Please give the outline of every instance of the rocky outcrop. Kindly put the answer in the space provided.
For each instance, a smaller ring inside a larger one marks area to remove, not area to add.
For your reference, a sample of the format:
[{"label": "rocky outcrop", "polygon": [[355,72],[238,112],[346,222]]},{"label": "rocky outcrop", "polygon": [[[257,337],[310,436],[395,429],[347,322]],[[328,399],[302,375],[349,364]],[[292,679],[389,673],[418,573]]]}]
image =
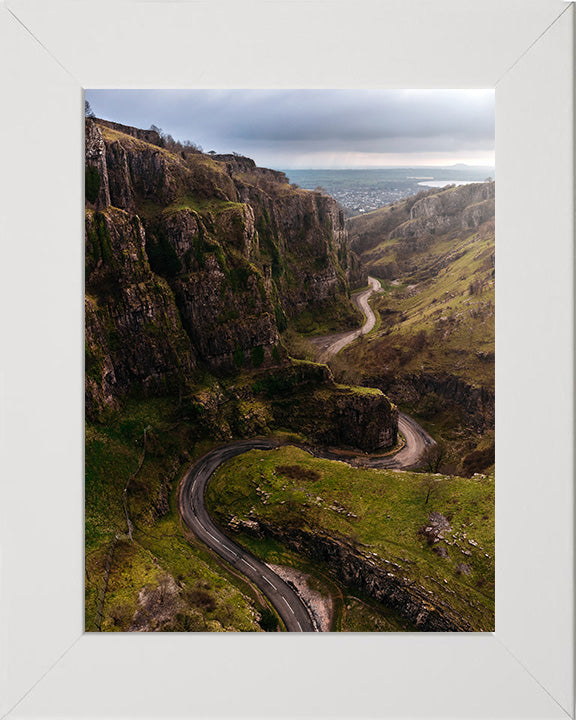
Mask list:
[{"label": "rocky outcrop", "polygon": [[90,121],[86,122],[85,137],[86,202],[97,207],[106,207],[111,204],[106,157],[106,147],[100,130],[95,123]]},{"label": "rocky outcrop", "polygon": [[[252,160],[235,155],[213,156],[197,153],[171,153],[164,148],[158,133],[90,119],[86,123],[87,206],[86,225],[87,350],[91,374],[86,386],[89,412],[111,406],[133,387],[152,392],[185,384],[199,363],[216,373],[281,364],[285,356],[278,337],[288,318],[310,307],[321,308],[349,296],[350,280],[360,285],[364,278],[358,262],[350,253],[343,215],[331,196],[291,187],[283,173],[257,167]],[[368,431],[369,445],[378,442],[377,431]]]},{"label": "rocky outcrop", "polygon": [[397,409],[382,392],[375,391],[367,392],[362,388],[352,389],[340,387],[331,389],[329,393],[321,390],[314,392],[307,398],[296,397],[287,401],[281,398],[275,399],[272,405],[278,423],[282,426],[305,430],[307,436],[320,445],[328,447],[349,447],[359,449],[365,452],[374,452],[391,447],[396,443],[398,414]]},{"label": "rocky outcrop", "polygon": [[[400,405],[405,404],[417,406],[432,395],[438,396],[440,406],[447,403],[455,405],[465,424],[477,432],[483,432],[494,427],[495,417],[495,395],[493,390],[485,387],[477,387],[471,385],[455,375],[447,375],[438,376],[428,373],[419,373],[387,378],[385,374],[365,379],[367,383],[374,387],[378,387]],[[493,358],[487,361],[493,362]]]},{"label": "rocky outcrop", "polygon": [[495,201],[493,196],[492,198],[472,204],[465,208],[462,213],[461,222],[461,226],[463,230],[475,229],[484,223],[494,219],[495,213]]},{"label": "rocky outcrop", "polygon": [[128,160],[128,154],[122,144],[118,142],[111,142],[106,147],[106,168],[111,167],[114,171],[108,176],[107,169],[105,174],[108,178],[109,194],[110,198],[109,203],[115,207],[120,208],[132,213],[135,211],[134,190],[132,184]]},{"label": "rocky outcrop", "polygon": [[85,299],[85,405],[86,415],[90,420],[98,416],[104,408],[113,409],[118,409],[118,391],[112,354],[109,344],[109,336],[106,328],[98,316],[98,305],[96,300],[87,295]]},{"label": "rocky outcrop", "polygon": [[429,234],[443,234],[451,231],[470,230],[474,229],[487,220],[494,217],[494,182],[487,182],[450,188],[439,193],[425,197],[415,202],[410,211],[410,219],[396,228],[392,234],[397,237],[411,238]]},{"label": "rocky outcrop", "polygon": [[366,452],[373,452],[395,446],[397,439],[398,410],[384,394],[357,389],[346,393],[343,397],[336,399],[336,408],[333,412],[334,424],[338,431],[338,437],[334,438],[333,444],[358,448]]},{"label": "rocky outcrop", "polygon": [[236,154],[212,154],[212,159],[225,164],[230,175],[242,175],[246,181],[251,181],[260,184],[269,182],[275,184],[288,184],[289,180],[283,172],[266,168],[258,167],[253,159]]},{"label": "rocky outcrop", "polygon": [[172,390],[196,367],[196,354],[183,328],[174,295],[165,281],[152,273],[145,253],[143,228],[137,217],[111,207],[104,211],[89,211],[86,215],[86,309],[85,319],[87,416],[93,417],[106,407],[115,407],[117,400],[135,386],[150,392]]},{"label": "rocky outcrop", "polygon": [[[257,167],[253,160],[234,155],[187,154],[183,157],[139,140],[138,132],[123,136],[116,132],[107,137],[105,128],[98,152],[105,145],[104,163],[100,162],[102,193],[94,207],[102,208],[110,204],[130,212],[138,212],[145,205],[142,217],[147,232],[166,208],[176,202],[200,211],[206,236],[212,232],[211,222],[217,223],[216,231],[227,245],[235,240],[243,244],[244,254],[256,260],[255,250],[259,251],[261,264],[270,264],[284,312],[291,316],[309,307],[333,302],[347,292],[351,283],[356,286],[365,284],[366,278],[357,259],[352,257],[348,247],[348,238],[343,215],[333,198],[322,193],[291,188],[284,173]],[[102,135],[100,121],[87,121],[87,136]],[[237,208],[224,208],[226,203],[243,205],[244,218],[238,218]],[[122,125],[106,123],[117,131]],[[243,229],[240,238],[237,232],[238,228]],[[171,228],[166,228],[168,238]]]},{"label": "rocky outcrop", "polygon": [[[491,181],[483,183],[475,183],[467,185],[423,191],[412,197],[368,214],[350,219],[348,223],[352,248],[363,255],[364,260],[369,266],[373,260],[369,252],[374,249],[375,255],[374,261],[378,259],[378,246],[388,239],[400,238],[409,242],[411,246],[425,244],[429,236],[450,233],[457,234],[478,229],[482,224],[494,219],[495,203],[495,183]],[[394,277],[392,269],[389,277]]]},{"label": "rocky outcrop", "polygon": [[366,276],[360,269],[358,260],[352,257],[348,244],[348,237],[343,214],[333,199],[323,193],[290,188],[286,183],[264,183],[264,187],[247,182],[245,175],[241,174],[237,177],[239,199],[253,207],[260,251],[270,264],[272,274],[285,312],[291,317],[311,307],[327,306],[348,292],[351,282],[360,285],[366,282]]},{"label": "rocky outcrop", "polygon": [[[130,212],[137,211],[144,219],[154,210],[159,212],[178,198],[204,200],[211,199],[236,201],[237,195],[233,181],[224,168],[203,154],[189,153],[182,156],[168,151],[156,144],[150,144],[134,134],[128,134],[117,130],[107,131],[107,126],[100,121],[88,120],[86,124],[86,138],[92,139],[92,145],[99,144],[105,148],[104,160],[106,164],[105,172],[101,173],[101,185],[108,188],[107,202],[99,198],[98,209],[110,204]],[[114,124],[117,129],[124,126]]]},{"label": "rocky outcrop", "polygon": [[280,371],[272,372],[257,385],[269,404],[277,426],[305,434],[311,441],[326,447],[348,447],[370,452],[390,447],[396,443],[398,410],[380,390],[336,385],[328,365],[296,360]]},{"label": "rocky outcrop", "polygon": [[150,144],[162,147],[164,146],[164,142],[159,133],[155,130],[150,129],[148,130],[141,129],[101,119],[98,119],[98,124],[131,136]]},{"label": "rocky outcrop", "polygon": [[253,516],[248,524],[239,525],[235,518],[230,527],[233,531],[239,529],[257,536],[271,536],[299,554],[303,554],[330,570],[338,579],[347,585],[357,589],[392,609],[413,623],[418,630],[430,632],[452,632],[473,631],[477,629],[442,597],[427,590],[404,575],[401,567],[396,563],[363,551],[346,539],[333,536],[319,530],[314,532],[296,527],[281,527]]},{"label": "rocky outcrop", "polygon": [[251,355],[261,353],[260,365],[271,360],[272,352],[279,342],[279,338],[271,303],[261,275],[256,272],[244,275],[240,281],[242,285],[235,292],[231,290],[227,276],[213,256],[208,256],[203,268],[184,277],[175,279],[173,283],[183,323],[200,355],[215,368],[232,370],[250,364]]}]

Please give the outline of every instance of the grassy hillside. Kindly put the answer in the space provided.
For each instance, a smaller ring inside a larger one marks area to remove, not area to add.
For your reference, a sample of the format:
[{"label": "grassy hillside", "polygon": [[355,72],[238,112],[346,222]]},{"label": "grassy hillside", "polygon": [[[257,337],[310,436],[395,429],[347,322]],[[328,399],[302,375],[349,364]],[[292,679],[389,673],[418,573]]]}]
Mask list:
[{"label": "grassy hillside", "polygon": [[405,411],[415,416],[446,448],[443,466],[446,471],[468,474],[489,471],[494,464],[495,254],[493,182],[427,192],[349,221],[349,229],[354,248],[359,251],[369,273],[381,280],[384,291],[371,301],[379,321],[374,332],[357,340],[335,359],[333,367],[340,377],[379,387]]},{"label": "grassy hillside", "polygon": [[[182,527],[175,503],[176,485],[182,470],[211,446],[206,440],[199,442],[192,426],[179,420],[177,402],[169,398],[129,402],[120,414],[106,423],[86,426],[86,539],[85,630],[121,631],[131,629],[162,631],[259,631],[258,620],[269,611],[242,580],[225,572],[203,545],[188,538]],[[132,527],[132,540],[128,533],[127,514]],[[126,506],[122,500],[126,488]]]},{"label": "grassy hillside", "polygon": [[[375,336],[356,343],[347,353],[348,358],[369,376],[383,369],[394,375],[415,372],[447,373],[456,375],[472,385],[494,388],[494,235],[488,228],[461,238],[440,237],[429,245],[412,251],[399,277],[381,280],[385,291],[372,302],[380,317],[380,325]],[[370,271],[378,278],[380,265],[388,264],[405,252],[403,239],[390,239],[378,246],[369,255],[375,258]]]},{"label": "grassy hillside", "polygon": [[[391,569],[426,590],[433,604],[447,603],[470,622],[475,629],[490,630],[493,625],[494,599],[494,479],[490,476],[468,478],[384,470],[366,470],[350,467],[344,463],[317,459],[293,446],[269,452],[254,451],[229,463],[219,470],[209,487],[207,497],[209,507],[224,528],[238,528],[244,520],[259,521],[321,536],[327,534],[351,543],[374,565]],[[283,551],[268,539],[246,539],[245,535],[240,538],[265,559],[277,562]],[[435,518],[443,518],[444,526],[437,532],[430,526]]]},{"label": "grassy hillside", "polygon": [[206,373],[202,380],[178,397],[128,398],[98,421],[87,422],[85,470],[86,630],[153,630],[246,631],[270,628],[270,611],[265,600],[236,575],[227,572],[202,543],[195,541],[181,524],[176,504],[176,487],[183,471],[212,447],[240,437],[268,436],[300,442],[363,443],[375,436],[371,426],[363,433],[353,421],[359,410],[378,421],[378,434],[390,419],[390,404],[380,391],[339,386],[329,380],[327,367],[304,361],[294,361],[275,372],[246,370],[230,378],[216,378]]}]

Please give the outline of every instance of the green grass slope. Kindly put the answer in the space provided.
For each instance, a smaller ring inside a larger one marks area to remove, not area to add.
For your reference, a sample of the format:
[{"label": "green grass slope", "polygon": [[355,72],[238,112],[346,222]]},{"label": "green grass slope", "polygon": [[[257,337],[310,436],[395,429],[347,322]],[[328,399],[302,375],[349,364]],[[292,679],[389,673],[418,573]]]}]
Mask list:
[{"label": "green grass slope", "polygon": [[437,440],[445,444],[444,461],[439,465],[447,472],[469,475],[493,469],[494,457],[495,285],[494,184],[485,183],[426,192],[349,221],[349,230],[354,248],[358,251],[369,273],[381,280],[384,291],[371,300],[378,319],[375,331],[368,336],[361,337],[339,355],[331,365],[337,377],[380,387],[403,410],[415,416]]},{"label": "green grass slope", "polygon": [[[494,479],[490,475],[467,478],[385,470],[369,470],[352,468],[344,463],[317,459],[294,447],[284,447],[272,452],[253,451],[232,461],[219,470],[209,485],[207,499],[209,507],[223,528],[238,527],[238,520],[262,520],[268,523],[348,539],[378,566],[394,563],[410,582],[416,582],[440,603],[446,600],[478,630],[492,630],[494,615]],[[425,532],[436,512],[441,514],[449,524],[438,541]],[[250,540],[251,549],[269,559],[276,560],[268,541]]]},{"label": "green grass slope", "polygon": [[[192,425],[178,421],[176,402],[169,398],[128,402],[122,411],[105,423],[86,425],[86,530],[85,627],[87,631],[121,631],[140,629],[151,631],[260,631],[258,620],[270,610],[241,579],[228,574],[203,545],[188,536],[181,524],[176,505],[176,489],[182,470],[210,447],[210,443],[199,441]],[[126,512],[132,527],[132,540],[129,535]],[[146,430],[146,447],[144,452],[144,430]],[[126,507],[122,500],[126,488]]]},{"label": "green grass slope", "polygon": [[[374,336],[358,342],[346,352],[351,363],[364,369],[367,377],[382,370],[394,375],[425,372],[454,374],[471,385],[494,389],[494,236],[490,229],[468,234],[461,238],[441,237],[427,246],[410,253],[410,260],[399,277],[392,280],[382,279],[384,292],[372,302],[380,317],[379,328]],[[404,239],[391,239],[374,249],[370,254],[379,256],[370,269],[377,278],[379,267],[404,252]]]}]

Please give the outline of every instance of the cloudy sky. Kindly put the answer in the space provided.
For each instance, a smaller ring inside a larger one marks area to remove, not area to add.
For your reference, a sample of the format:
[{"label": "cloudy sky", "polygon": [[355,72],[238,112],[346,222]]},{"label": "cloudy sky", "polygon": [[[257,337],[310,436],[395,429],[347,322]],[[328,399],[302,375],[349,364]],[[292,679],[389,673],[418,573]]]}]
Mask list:
[{"label": "cloudy sky", "polygon": [[460,163],[494,166],[494,90],[88,90],[86,97],[98,117],[144,128],[156,125],[179,140],[192,140],[206,151],[235,152],[254,158],[258,165],[280,169],[407,166],[441,166]]}]

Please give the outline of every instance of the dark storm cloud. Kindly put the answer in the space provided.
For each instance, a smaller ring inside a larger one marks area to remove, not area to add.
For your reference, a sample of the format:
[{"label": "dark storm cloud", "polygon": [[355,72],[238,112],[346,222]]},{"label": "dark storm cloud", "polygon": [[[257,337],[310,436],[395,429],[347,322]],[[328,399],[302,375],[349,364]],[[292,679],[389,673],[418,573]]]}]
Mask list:
[{"label": "dark storm cloud", "polygon": [[202,145],[205,150],[236,151],[257,157],[261,151],[269,157],[275,153],[283,157],[320,153],[461,153],[492,150],[494,142],[494,97],[492,91],[338,90],[195,90],[149,91],[104,90],[87,92],[86,96],[99,116],[142,127],[156,124],[180,140],[189,139]]}]

